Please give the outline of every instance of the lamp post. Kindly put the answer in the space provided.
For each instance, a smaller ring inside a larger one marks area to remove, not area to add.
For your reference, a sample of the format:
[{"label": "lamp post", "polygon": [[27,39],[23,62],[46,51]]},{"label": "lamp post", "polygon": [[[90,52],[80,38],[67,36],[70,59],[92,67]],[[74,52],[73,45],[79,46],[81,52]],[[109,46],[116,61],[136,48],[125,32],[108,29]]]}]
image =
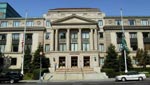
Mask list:
[{"label": "lamp post", "polygon": [[42,84],[41,74],[42,66],[42,58],[43,52],[41,50],[40,55],[40,73],[39,78],[41,79],[39,79]]}]

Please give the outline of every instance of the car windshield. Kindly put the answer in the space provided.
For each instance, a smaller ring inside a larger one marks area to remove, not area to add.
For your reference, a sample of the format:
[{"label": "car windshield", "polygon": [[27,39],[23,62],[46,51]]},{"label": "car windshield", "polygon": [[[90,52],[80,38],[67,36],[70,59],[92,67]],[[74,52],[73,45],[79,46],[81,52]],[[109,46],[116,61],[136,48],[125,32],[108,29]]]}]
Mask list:
[{"label": "car windshield", "polygon": [[132,75],[139,74],[139,73],[135,71],[131,71],[126,73],[128,75]]}]

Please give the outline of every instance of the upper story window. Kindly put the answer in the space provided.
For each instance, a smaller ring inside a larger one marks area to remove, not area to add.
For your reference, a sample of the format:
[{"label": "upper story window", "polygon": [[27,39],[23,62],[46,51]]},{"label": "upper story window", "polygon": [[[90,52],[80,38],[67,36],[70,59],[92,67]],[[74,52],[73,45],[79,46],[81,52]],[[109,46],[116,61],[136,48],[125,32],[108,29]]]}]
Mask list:
[{"label": "upper story window", "polygon": [[100,44],[99,45],[99,50],[100,52],[104,52],[104,44],[102,43]]},{"label": "upper story window", "polygon": [[141,25],[146,26],[148,25],[148,20],[146,19],[142,19],[141,21]]},{"label": "upper story window", "polygon": [[0,40],[6,40],[6,34],[0,34]]},{"label": "upper story window", "polygon": [[13,27],[19,27],[20,25],[20,21],[13,21]]},{"label": "upper story window", "polygon": [[59,35],[59,39],[66,39],[66,33],[64,32],[60,32]]},{"label": "upper story window", "polygon": [[130,20],[128,21],[130,26],[134,26],[135,24],[135,20]]},{"label": "upper story window", "polygon": [[12,36],[12,40],[19,40],[19,33],[13,33]]},{"label": "upper story window", "polygon": [[77,39],[78,37],[77,33],[71,33],[71,39]]},{"label": "upper story window", "polygon": [[87,32],[83,32],[82,35],[83,40],[84,39],[88,39],[89,37],[89,33]]},{"label": "upper story window", "polygon": [[26,24],[26,26],[33,26],[34,25],[33,21],[27,21]]},{"label": "upper story window", "polygon": [[137,38],[137,33],[135,32],[131,32],[130,34],[130,38]]},{"label": "upper story window", "polygon": [[115,21],[116,25],[122,25],[122,21],[121,20],[117,20]]},{"label": "upper story window", "polygon": [[102,20],[98,20],[98,26],[103,26],[103,21]]},{"label": "upper story window", "polygon": [[26,34],[25,39],[28,40],[32,40],[32,34]]},{"label": "upper story window", "polygon": [[143,38],[150,38],[150,32],[143,32]]},{"label": "upper story window", "polygon": [[45,36],[45,39],[50,39],[50,33],[48,31]]},{"label": "upper story window", "polygon": [[6,21],[2,21],[1,23],[1,27],[8,27],[8,22]]},{"label": "upper story window", "polygon": [[49,27],[51,26],[51,24],[49,20],[46,21],[46,26]]}]

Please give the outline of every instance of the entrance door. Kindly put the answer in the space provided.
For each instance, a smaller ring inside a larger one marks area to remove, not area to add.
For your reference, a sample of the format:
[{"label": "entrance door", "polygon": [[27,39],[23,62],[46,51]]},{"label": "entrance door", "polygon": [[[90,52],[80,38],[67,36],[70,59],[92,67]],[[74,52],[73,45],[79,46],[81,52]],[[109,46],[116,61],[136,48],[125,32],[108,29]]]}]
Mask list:
[{"label": "entrance door", "polygon": [[72,56],[71,59],[71,67],[77,67],[78,65],[78,57],[76,56]]},{"label": "entrance door", "polygon": [[90,67],[90,56],[84,56],[84,67]]},{"label": "entrance door", "polygon": [[59,57],[59,67],[65,67],[65,57]]}]

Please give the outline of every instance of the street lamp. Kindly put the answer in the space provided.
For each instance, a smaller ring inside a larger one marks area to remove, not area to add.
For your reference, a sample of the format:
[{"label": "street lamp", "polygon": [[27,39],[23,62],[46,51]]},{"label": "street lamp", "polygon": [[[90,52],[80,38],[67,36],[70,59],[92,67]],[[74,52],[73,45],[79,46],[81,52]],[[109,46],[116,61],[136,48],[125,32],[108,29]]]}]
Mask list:
[{"label": "street lamp", "polygon": [[41,76],[42,64],[42,58],[43,52],[41,50],[40,55],[40,73],[39,78],[41,79],[38,79],[42,82]]}]

